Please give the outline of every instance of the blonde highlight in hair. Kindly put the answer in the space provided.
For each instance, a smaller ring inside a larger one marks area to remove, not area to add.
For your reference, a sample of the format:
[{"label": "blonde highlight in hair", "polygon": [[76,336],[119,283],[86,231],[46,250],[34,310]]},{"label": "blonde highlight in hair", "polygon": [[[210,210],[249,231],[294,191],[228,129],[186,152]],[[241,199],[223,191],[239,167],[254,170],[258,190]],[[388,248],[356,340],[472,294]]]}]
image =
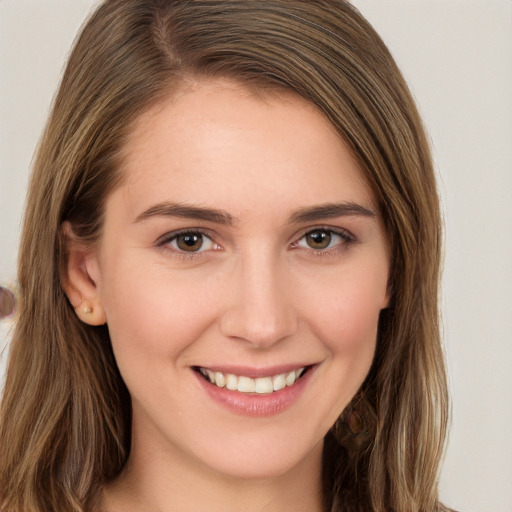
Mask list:
[{"label": "blonde highlight in hair", "polygon": [[292,91],[314,104],[330,121],[355,155],[383,213],[392,256],[389,307],[381,315],[375,361],[363,386],[326,438],[324,450],[324,504],[328,511],[439,512],[446,509],[438,502],[437,479],[446,434],[448,399],[439,329],[438,294],[441,242],[439,202],[427,138],[411,95],[387,48],[366,20],[345,0],[267,0],[263,2],[199,0],[107,0],[89,18],[73,50],[36,156],[28,197],[19,258],[20,312],[12,342],[6,383],[0,413],[0,509],[4,512],[86,511],[105,483],[120,473],[129,455],[131,400],[114,361],[107,326],[93,327],[80,323],[60,286],[66,255],[61,223],[70,220],[81,243],[94,245],[101,236],[104,205],[109,194],[122,180],[123,151],[131,128],[140,115],[187,79],[230,78],[255,90],[270,89]]}]

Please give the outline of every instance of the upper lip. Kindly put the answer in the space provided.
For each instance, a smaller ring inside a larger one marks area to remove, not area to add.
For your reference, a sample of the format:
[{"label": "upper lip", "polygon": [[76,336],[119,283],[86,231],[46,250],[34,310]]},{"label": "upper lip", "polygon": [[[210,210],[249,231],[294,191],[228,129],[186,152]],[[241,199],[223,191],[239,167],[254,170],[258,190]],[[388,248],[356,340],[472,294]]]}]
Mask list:
[{"label": "upper lip", "polygon": [[239,376],[245,376],[253,378],[272,376],[287,373],[305,367],[310,367],[314,365],[310,363],[294,363],[290,364],[277,365],[266,367],[256,367],[233,365],[218,365],[214,364],[208,365],[195,365],[194,368],[203,368],[208,369],[214,372],[220,372],[224,374],[233,374]]}]

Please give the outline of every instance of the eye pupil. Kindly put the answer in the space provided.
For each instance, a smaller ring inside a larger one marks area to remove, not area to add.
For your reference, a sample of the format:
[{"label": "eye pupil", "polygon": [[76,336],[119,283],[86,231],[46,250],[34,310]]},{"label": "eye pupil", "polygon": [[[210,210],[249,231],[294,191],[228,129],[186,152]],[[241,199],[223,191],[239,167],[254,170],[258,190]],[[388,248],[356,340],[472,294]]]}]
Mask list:
[{"label": "eye pupil", "polygon": [[201,234],[188,233],[184,233],[177,236],[176,243],[179,249],[184,251],[191,252],[199,250],[203,244],[203,238]]},{"label": "eye pupil", "polygon": [[332,235],[326,231],[316,230],[311,232],[306,235],[307,242],[310,247],[314,249],[324,249],[328,247],[331,243]]}]

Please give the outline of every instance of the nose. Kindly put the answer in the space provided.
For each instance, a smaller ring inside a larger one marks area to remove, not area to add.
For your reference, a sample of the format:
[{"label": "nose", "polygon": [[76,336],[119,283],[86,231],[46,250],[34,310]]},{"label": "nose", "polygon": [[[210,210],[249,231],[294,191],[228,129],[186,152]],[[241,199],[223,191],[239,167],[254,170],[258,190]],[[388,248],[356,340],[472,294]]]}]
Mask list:
[{"label": "nose", "polygon": [[221,331],[224,336],[241,340],[251,344],[254,348],[266,348],[294,334],[297,327],[297,320],[292,303],[293,291],[287,280],[287,274],[279,263],[278,257],[268,254],[252,254],[246,257],[241,256],[234,271],[230,276],[230,280],[228,305],[223,314],[221,321]]}]

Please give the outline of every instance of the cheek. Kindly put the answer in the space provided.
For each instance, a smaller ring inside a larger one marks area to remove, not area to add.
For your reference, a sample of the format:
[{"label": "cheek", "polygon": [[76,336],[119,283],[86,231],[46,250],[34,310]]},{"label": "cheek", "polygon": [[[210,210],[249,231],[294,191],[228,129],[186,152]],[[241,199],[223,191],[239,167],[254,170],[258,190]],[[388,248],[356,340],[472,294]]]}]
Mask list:
[{"label": "cheek", "polygon": [[321,331],[320,336],[333,359],[340,369],[340,375],[344,375],[347,381],[354,380],[353,392],[355,392],[364,379],[371,365],[376,347],[378,321],[381,310],[372,303],[372,296],[364,293],[355,293],[338,299],[324,315],[325,322],[318,327]]},{"label": "cheek", "polygon": [[385,296],[385,280],[365,272],[359,273],[354,270],[350,275],[341,276],[335,280],[331,279],[329,287],[324,282],[322,300],[310,296],[309,303],[314,305],[309,311],[310,326],[315,337],[321,341],[327,353],[327,364],[322,370],[324,392],[320,400],[327,412],[321,420],[321,428],[328,431],[357,392],[368,374],[374,358],[377,339],[377,330],[383,296]]},{"label": "cheek", "polygon": [[341,272],[335,276],[331,275],[323,281],[317,280],[316,289],[309,282],[310,293],[306,303],[312,305],[309,310],[309,317],[318,335],[334,352],[341,351],[351,354],[366,353],[365,347],[369,347],[372,352],[376,341],[378,321],[381,309],[386,306],[387,269],[369,265],[358,268],[351,267],[347,272]]},{"label": "cheek", "polygon": [[215,286],[194,286],[201,284],[182,279],[160,267],[149,270],[142,265],[121,263],[109,272],[109,281],[103,284],[104,291],[103,300],[110,334],[116,357],[120,366],[154,358],[163,362],[167,359],[176,357],[201,336],[212,322],[215,315],[214,306],[217,302],[211,291]]}]

